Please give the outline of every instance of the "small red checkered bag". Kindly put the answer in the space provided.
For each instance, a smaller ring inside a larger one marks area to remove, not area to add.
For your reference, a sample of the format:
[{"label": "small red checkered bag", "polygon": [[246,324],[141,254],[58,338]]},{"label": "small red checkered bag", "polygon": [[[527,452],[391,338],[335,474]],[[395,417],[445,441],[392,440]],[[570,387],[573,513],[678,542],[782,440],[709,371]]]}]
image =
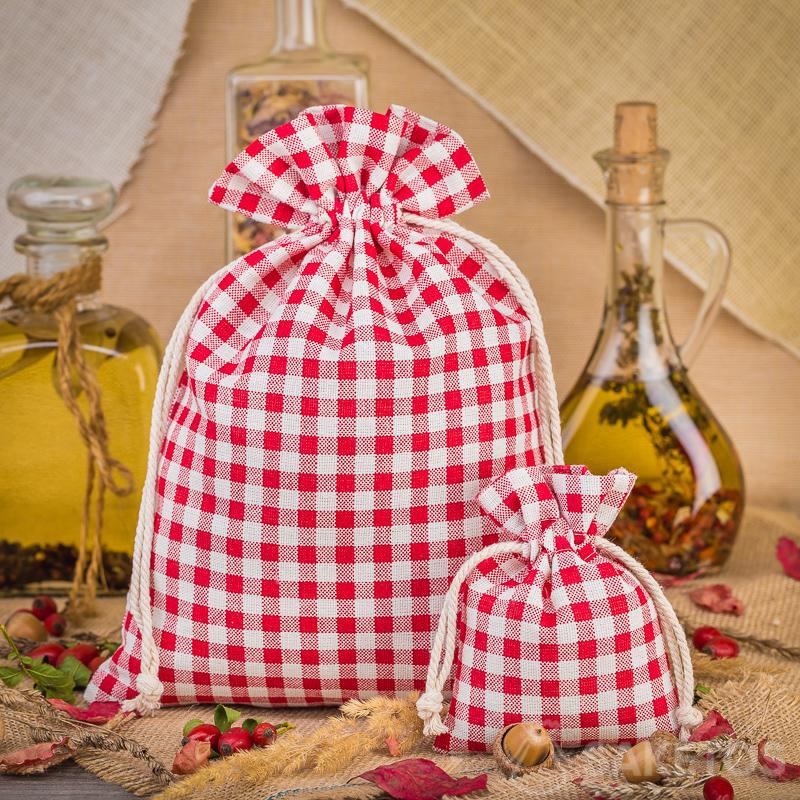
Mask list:
[{"label": "small red checkered bag", "polygon": [[226,209],[293,230],[226,266],[203,285],[188,305],[167,348],[155,400],[147,478],[144,487],[121,648],[94,674],[86,699],[122,700],[127,708],[146,712],[162,703],[237,702],[257,705],[326,703],[423,687],[433,631],[451,579],[466,555],[498,539],[497,527],[478,513],[478,490],[509,469],[561,459],[558,405],[539,313],[529,286],[514,264],[493,244],[443,217],[462,211],[488,196],[477,167],[458,134],[399,106],[382,113],[340,106],[311,109],[251,143],[225,170],[211,189],[210,200]]},{"label": "small red checkered bag", "polygon": [[[592,475],[584,466],[542,466],[514,468],[481,491],[478,501],[484,514],[498,530],[499,541],[472,555],[459,569],[445,600],[433,646],[426,688],[417,705],[427,735],[436,734],[435,748],[445,751],[487,750],[504,726],[523,721],[539,722],[561,747],[636,742],[658,731],[680,732],[683,738],[703,717],[692,705],[694,689],[692,664],[684,632],[657,582],[640,563],[604,537],[626,500],[637,478],[622,468],[603,476]],[[442,722],[443,687],[452,669],[452,694],[447,717]]]}]

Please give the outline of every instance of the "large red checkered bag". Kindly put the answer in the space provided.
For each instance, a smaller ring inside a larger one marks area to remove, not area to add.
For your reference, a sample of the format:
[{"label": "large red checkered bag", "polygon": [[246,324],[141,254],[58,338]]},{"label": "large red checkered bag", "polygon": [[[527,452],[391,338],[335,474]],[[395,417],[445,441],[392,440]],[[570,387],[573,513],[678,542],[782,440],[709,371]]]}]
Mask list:
[{"label": "large red checkered bag", "polygon": [[122,646],[95,674],[86,698],[124,700],[126,708],[147,711],[162,703],[337,704],[351,697],[423,688],[435,621],[451,579],[467,554],[497,540],[497,528],[478,513],[479,489],[507,470],[561,458],[558,407],[538,309],[525,279],[498,247],[443,218],[487,197],[479,171],[461,138],[450,129],[397,106],[384,114],[342,106],[312,109],[252,142],[216,180],[209,197],[223,208],[295,230],[233,262],[211,277],[190,302],[167,348],[155,402],[148,474],[142,501]]},{"label": "large red checkered bag", "polygon": [[[503,727],[526,720],[542,724],[561,747],[636,742],[658,731],[679,731],[683,738],[704,716],[692,706],[694,687],[691,659],[684,632],[657,582],[640,563],[604,537],[632,489],[637,477],[622,468],[600,477],[590,473],[585,466],[540,466],[515,468],[484,489],[477,499],[486,519],[498,529],[499,541],[470,556],[456,575],[444,603],[432,651],[426,689],[417,704],[427,734],[438,734],[434,746],[444,751],[486,750]],[[446,720],[441,719],[444,685],[452,669],[452,695]]]}]

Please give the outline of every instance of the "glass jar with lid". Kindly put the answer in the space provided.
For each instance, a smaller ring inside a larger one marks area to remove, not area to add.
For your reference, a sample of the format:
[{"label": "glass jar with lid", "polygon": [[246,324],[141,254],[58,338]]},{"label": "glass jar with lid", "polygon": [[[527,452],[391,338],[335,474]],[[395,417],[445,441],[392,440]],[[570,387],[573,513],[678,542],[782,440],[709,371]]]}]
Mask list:
[{"label": "glass jar with lid", "polygon": [[[15,239],[15,248],[25,259],[26,270],[0,282],[4,299],[0,319],[0,592],[18,592],[33,584],[56,590],[72,581],[87,501],[87,480],[92,480],[96,498],[102,477],[92,465],[87,437],[111,471],[112,491],[106,491],[100,518],[103,557],[101,577],[110,588],[124,590],[127,584],[149,438],[150,412],[162,349],[154,329],[134,311],[104,303],[99,294],[101,257],[109,243],[97,226],[114,208],[117,193],[105,180],[30,175],[13,183],[7,194],[8,207],[28,228]],[[90,503],[88,514],[97,514],[96,504]]]}]

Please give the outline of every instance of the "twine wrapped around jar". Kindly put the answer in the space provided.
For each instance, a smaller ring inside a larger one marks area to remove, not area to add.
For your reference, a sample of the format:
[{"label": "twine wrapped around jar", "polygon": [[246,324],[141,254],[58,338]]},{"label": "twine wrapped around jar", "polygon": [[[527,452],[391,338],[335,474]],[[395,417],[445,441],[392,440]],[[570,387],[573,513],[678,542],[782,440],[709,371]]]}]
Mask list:
[{"label": "twine wrapped around jar", "polygon": [[[74,617],[92,612],[98,584],[105,584],[102,559],[102,536],[106,490],[119,497],[125,497],[133,491],[134,481],[131,471],[110,454],[106,421],[101,402],[101,391],[95,372],[85,359],[77,318],[77,298],[100,290],[103,263],[97,254],[91,254],[79,265],[46,278],[40,278],[21,273],[13,275],[0,282],[0,300],[9,299],[14,306],[36,313],[53,315],[58,325],[56,363],[58,393],[77,424],[79,433],[87,451],[87,478],[76,564],[68,604],[68,613]],[[85,412],[77,400],[81,392],[85,395],[88,408]]]}]

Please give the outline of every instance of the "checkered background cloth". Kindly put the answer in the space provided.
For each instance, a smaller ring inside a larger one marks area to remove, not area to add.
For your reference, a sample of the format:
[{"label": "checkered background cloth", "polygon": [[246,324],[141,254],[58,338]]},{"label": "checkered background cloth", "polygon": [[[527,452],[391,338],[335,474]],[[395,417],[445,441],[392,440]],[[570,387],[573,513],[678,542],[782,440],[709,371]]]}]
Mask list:
[{"label": "checkered background cloth", "polygon": [[605,535],[635,484],[635,476],[622,468],[598,477],[581,466],[516,468],[482,491],[478,500],[487,518],[498,527],[501,538],[516,538],[533,543],[530,562],[512,555],[484,560],[462,588],[457,631],[458,650],[454,661],[452,699],[445,723],[449,732],[436,737],[435,748],[446,751],[487,750],[502,727],[526,719],[538,719],[561,747],[641,741],[657,730],[676,732],[677,701],[656,609],[641,585],[627,570],[596,551],[591,539]]},{"label": "checkered background cloth", "polygon": [[[483,253],[461,239],[402,221],[404,211],[433,219],[462,211],[488,195],[464,141],[451,130],[397,106],[385,114],[339,106],[312,109],[251,143],[227,168],[210,190],[211,201],[265,222],[298,229],[230,264],[202,302],[190,333],[183,375],[161,451],[151,573],[153,623],[165,703],[338,704],[347,698],[423,687],[433,630],[450,580],[466,555],[498,539],[497,525],[479,513],[476,495],[498,475],[543,461],[529,352],[530,323],[508,288],[495,277]],[[141,659],[139,630],[128,612],[120,650],[98,670],[87,692],[87,699],[132,698]]]}]

